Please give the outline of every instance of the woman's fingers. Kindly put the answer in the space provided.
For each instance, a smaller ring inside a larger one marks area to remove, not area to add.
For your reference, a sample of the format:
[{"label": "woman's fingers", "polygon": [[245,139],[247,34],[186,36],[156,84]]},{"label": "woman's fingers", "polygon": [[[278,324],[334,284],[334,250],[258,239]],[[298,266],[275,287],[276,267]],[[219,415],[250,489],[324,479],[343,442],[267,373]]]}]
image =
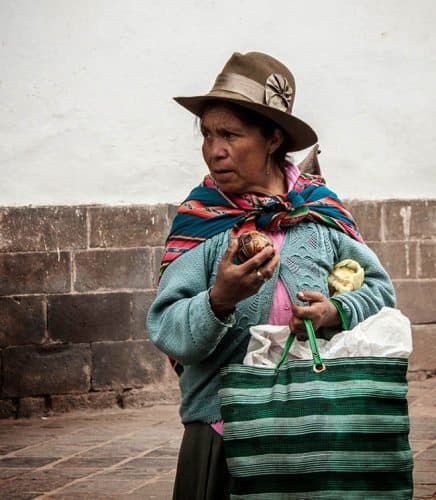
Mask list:
[{"label": "woman's fingers", "polygon": [[232,310],[239,301],[243,300],[252,295],[256,294],[266,281],[271,278],[279,261],[279,256],[275,254],[274,248],[269,246],[242,264],[234,264],[238,248],[238,241],[235,239],[230,242],[224,254],[218,267],[216,279],[211,289],[209,294],[212,307],[215,313],[222,316]]},{"label": "woman's fingers", "polygon": [[227,311],[235,307],[238,302],[258,292],[265,280],[272,276],[273,266],[275,267],[277,259],[271,262],[266,268],[258,269],[269,260],[274,253],[273,248],[267,248],[246,262],[238,265],[234,263],[238,247],[238,243],[236,239],[231,241],[222,258],[218,268],[215,282],[209,294],[214,311]]},{"label": "woman's fingers", "polygon": [[308,319],[312,321],[314,329],[317,330],[321,325],[323,313],[323,303],[327,300],[325,296],[319,292],[313,291],[301,291],[297,293],[297,298],[302,301],[310,303],[306,306],[301,306],[297,304],[292,304],[293,317],[290,323],[291,330],[295,332],[299,340],[307,340],[307,335],[303,319]]},{"label": "woman's fingers", "polygon": [[319,308],[313,305],[307,306],[300,306],[296,304],[293,304],[292,307],[293,315],[299,319],[303,319],[316,320],[318,315],[319,315]]},{"label": "woman's fingers", "polygon": [[225,252],[221,260],[221,262],[225,261],[223,262],[234,265],[233,264],[233,262],[237,252],[238,246],[238,240],[234,237],[230,242],[228,247]]},{"label": "woman's fingers", "polygon": [[322,293],[314,291],[302,291],[297,294],[297,299],[310,303],[306,306],[301,306],[297,304],[292,304],[293,318],[291,319],[290,326],[291,330],[298,332],[304,332],[305,330],[303,319],[308,319],[312,321],[315,331],[321,327],[337,327],[340,323],[340,318],[336,308]]},{"label": "woman's fingers", "polygon": [[266,262],[266,264],[260,267],[259,266],[259,271],[263,276],[265,280],[271,279],[278,264],[280,260],[280,255],[276,254]]},{"label": "woman's fingers", "polygon": [[291,319],[289,326],[290,330],[295,334],[298,340],[307,340],[307,334],[303,320],[300,319],[295,316]]},{"label": "woman's fingers", "polygon": [[239,265],[240,268],[248,272],[248,273],[259,268],[260,267],[273,256],[275,252],[273,247],[267,246],[262,250],[258,253],[243,263]]},{"label": "woman's fingers", "polygon": [[245,266],[243,269],[256,279],[258,288],[265,282],[271,279],[278,264],[280,259],[279,255],[274,253],[273,248],[266,248],[256,256],[252,258],[243,265]]},{"label": "woman's fingers", "polygon": [[221,262],[224,262],[224,265],[233,266],[237,266],[235,270],[237,274],[248,275],[256,274],[256,270],[260,270],[262,274],[266,273],[266,278],[269,279],[272,275],[271,270],[274,271],[279,259],[275,254],[274,248],[270,246],[267,247],[257,254],[243,263],[235,265],[234,262],[238,249],[238,239],[233,239],[230,243],[224,254]]},{"label": "woman's fingers", "polygon": [[310,302],[321,301],[325,300],[326,298],[322,293],[315,291],[301,291],[297,293],[297,298],[302,301],[306,302]]}]

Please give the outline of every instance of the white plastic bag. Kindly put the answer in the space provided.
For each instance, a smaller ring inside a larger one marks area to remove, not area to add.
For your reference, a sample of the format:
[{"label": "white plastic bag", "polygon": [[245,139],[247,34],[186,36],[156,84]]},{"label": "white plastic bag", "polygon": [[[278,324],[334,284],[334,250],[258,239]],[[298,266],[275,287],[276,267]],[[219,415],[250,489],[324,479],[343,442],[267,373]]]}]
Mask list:
[{"label": "white plastic bag", "polygon": [[[347,357],[364,357],[368,356],[408,358],[412,351],[412,338],[410,320],[397,309],[384,307],[376,314],[366,319],[351,330],[341,332],[332,337],[330,341],[323,339],[317,339],[318,346],[321,357],[327,359]],[[288,336],[290,332],[288,326],[258,325],[250,328],[251,336],[246,355],[243,362],[245,365],[263,367],[275,367],[279,360]],[[288,359],[312,359],[312,355],[308,341],[299,341],[295,338],[288,355]]]}]

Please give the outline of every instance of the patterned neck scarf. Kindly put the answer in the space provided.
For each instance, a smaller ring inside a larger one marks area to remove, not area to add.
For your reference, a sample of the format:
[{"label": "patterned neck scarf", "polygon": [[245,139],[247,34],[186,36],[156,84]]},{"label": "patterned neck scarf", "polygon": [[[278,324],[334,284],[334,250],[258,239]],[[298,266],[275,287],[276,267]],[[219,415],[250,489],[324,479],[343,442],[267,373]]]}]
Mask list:
[{"label": "patterned neck scarf", "polygon": [[219,233],[231,229],[231,236],[236,237],[243,232],[256,229],[271,231],[279,231],[298,223],[310,221],[326,225],[347,234],[354,239],[363,243],[360,233],[351,215],[345,208],[335,193],[327,188],[322,177],[305,174],[300,174],[293,189],[286,194],[270,196],[247,193],[242,195],[226,194],[218,188],[211,176],[206,176],[201,185],[193,189],[187,198],[179,207],[166,243],[161,265],[161,275],[169,264],[176,260],[179,256]]}]

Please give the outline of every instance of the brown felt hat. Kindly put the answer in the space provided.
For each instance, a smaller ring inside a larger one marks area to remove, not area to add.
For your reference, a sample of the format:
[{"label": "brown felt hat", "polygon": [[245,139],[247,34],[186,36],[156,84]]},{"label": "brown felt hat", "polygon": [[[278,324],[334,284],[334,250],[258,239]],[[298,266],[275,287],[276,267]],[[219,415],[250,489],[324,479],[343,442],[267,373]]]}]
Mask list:
[{"label": "brown felt hat", "polygon": [[317,135],[311,127],[291,113],[295,96],[295,81],[291,72],[281,63],[269,55],[257,52],[250,52],[246,54],[235,53],[231,56],[218,76],[211,90],[206,95],[189,97],[174,97],[175,101],[196,115],[201,117],[205,105],[211,101],[225,101],[234,103],[254,111],[270,119],[282,128],[289,138],[289,152],[298,151],[313,145],[317,142]]}]

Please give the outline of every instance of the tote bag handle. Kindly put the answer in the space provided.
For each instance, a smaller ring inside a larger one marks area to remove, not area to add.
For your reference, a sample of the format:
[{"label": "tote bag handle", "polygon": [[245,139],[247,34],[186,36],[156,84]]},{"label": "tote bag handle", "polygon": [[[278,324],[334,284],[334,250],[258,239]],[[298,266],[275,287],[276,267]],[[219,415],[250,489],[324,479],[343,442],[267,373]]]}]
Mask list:
[{"label": "tote bag handle", "polygon": [[[315,373],[321,373],[326,370],[326,368],[320,356],[315,333],[311,320],[305,319],[303,320],[306,330],[313,359],[313,369]],[[293,342],[295,338],[295,334],[291,332],[286,341],[282,355],[274,371],[277,373],[279,369],[286,359]],[[342,325],[343,330],[348,330],[348,322],[341,303],[331,298],[330,301],[337,309]]]},{"label": "tote bag handle", "polygon": [[[326,368],[320,356],[315,333],[311,320],[305,319],[303,321],[305,326],[312,355],[313,359],[313,368],[314,372],[318,373],[322,373]],[[295,338],[295,334],[291,332],[286,341],[282,355],[275,369],[276,374],[279,369],[286,359],[293,342]]]}]

